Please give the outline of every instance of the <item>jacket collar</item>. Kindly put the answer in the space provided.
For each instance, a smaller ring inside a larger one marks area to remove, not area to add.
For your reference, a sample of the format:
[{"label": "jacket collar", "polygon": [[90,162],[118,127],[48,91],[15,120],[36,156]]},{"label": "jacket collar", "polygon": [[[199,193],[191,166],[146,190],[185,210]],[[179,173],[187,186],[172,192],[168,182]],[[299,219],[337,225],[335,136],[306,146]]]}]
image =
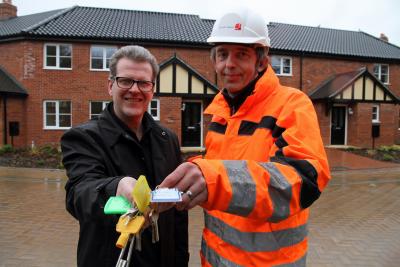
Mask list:
[{"label": "jacket collar", "polygon": [[[235,114],[231,115],[230,112],[230,108],[222,92],[219,92],[214,98],[212,102],[206,109],[204,113],[218,116],[223,118],[226,120],[231,117],[236,117],[244,115],[251,107],[257,104],[270,96],[276,92],[280,85],[279,80],[275,74],[271,66],[269,65],[266,71],[259,77],[254,86],[254,90],[250,94],[246,96],[244,102],[240,107]],[[251,85],[252,83],[248,84]]]},{"label": "jacket collar", "polygon": [[[135,141],[137,143],[139,142],[134,132],[123,122],[115,115],[113,107],[113,102],[110,102],[100,115],[98,119],[99,121],[99,126],[102,130],[103,133],[109,142],[110,146],[114,146],[118,142],[119,138],[123,138]],[[150,133],[152,130],[163,131],[159,126],[154,120],[151,115],[146,112],[145,113],[142,120],[143,132],[143,136]]]}]

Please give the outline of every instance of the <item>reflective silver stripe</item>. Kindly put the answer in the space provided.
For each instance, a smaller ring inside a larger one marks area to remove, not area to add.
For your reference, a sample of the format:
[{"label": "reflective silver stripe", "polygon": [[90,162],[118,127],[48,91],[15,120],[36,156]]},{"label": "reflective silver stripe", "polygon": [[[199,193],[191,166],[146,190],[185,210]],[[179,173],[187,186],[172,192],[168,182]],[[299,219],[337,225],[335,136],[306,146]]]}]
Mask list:
[{"label": "reflective silver stripe", "polygon": [[278,265],[274,266],[277,267],[306,267],[306,256],[308,255],[304,255],[304,256],[295,262],[286,264]]},{"label": "reflective silver stripe", "polygon": [[289,217],[290,213],[290,203],[292,196],[292,186],[285,178],[276,166],[273,163],[269,162],[267,163],[260,163],[261,166],[269,172],[270,176],[270,182],[268,188],[269,195],[271,200],[273,204],[273,212],[272,216],[267,220],[271,222],[276,222],[280,221]]},{"label": "reflective silver stripe", "polygon": [[207,228],[225,242],[237,247],[248,252],[258,252],[275,251],[281,248],[295,245],[303,241],[307,234],[307,224],[302,225],[295,228],[291,228],[283,230],[271,232],[242,232],[225,223],[221,220],[205,212],[204,215],[206,228]]},{"label": "reflective silver stripe", "polygon": [[225,166],[232,189],[232,198],[226,211],[228,213],[234,214],[242,216],[248,216],[252,211],[254,207],[256,199],[256,186],[248,170],[247,165],[245,161],[233,160],[228,161],[223,161],[224,166]]},{"label": "reflective silver stripe", "polygon": [[202,239],[201,248],[202,254],[211,265],[211,266],[226,267],[240,267],[240,266],[221,256],[214,250],[208,246],[207,245],[204,239]]}]

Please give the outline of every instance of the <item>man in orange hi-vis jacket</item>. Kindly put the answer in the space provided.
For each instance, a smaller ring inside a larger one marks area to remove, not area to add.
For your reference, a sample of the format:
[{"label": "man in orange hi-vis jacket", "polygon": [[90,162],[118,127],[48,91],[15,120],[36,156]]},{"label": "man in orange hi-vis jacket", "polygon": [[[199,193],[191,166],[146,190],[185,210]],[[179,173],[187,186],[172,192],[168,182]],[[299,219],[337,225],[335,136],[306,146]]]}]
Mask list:
[{"label": "man in orange hi-vis jacket", "polygon": [[270,44],[266,24],[262,17],[246,9],[235,12],[227,13],[215,22],[211,35],[207,41],[214,45],[211,52],[211,58],[218,76],[224,87],[204,112],[213,116],[206,139],[206,153],[204,158],[195,158],[188,162],[182,164],[164,180],[160,187],[175,187],[184,192],[182,202],[175,206],[179,209],[189,209],[199,204],[205,211],[205,227],[203,231],[201,250],[202,266],[306,266],[308,207],[318,198],[330,179],[329,168],[313,104],[307,96],[298,89],[282,86],[268,62],[267,54]]}]

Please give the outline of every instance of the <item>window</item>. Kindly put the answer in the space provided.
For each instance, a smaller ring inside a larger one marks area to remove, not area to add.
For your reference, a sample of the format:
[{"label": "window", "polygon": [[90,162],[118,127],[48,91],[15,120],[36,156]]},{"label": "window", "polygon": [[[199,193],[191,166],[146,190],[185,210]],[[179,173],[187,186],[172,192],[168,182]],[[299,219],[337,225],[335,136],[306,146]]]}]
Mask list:
[{"label": "window", "polygon": [[67,129],[71,127],[71,101],[60,101],[57,100],[53,101],[45,101],[43,106],[44,110],[44,129]]},{"label": "window", "polygon": [[72,67],[72,46],[68,44],[45,44],[44,51],[45,49],[44,56],[45,54],[44,64],[44,68],[51,69],[71,69]]},{"label": "window", "polygon": [[108,71],[109,69],[109,64],[111,56],[112,56],[117,49],[116,47],[91,46],[91,70],[104,70]]},{"label": "window", "polygon": [[160,103],[159,99],[152,99],[148,107],[148,113],[152,116],[154,120],[160,120]]},{"label": "window", "polygon": [[271,63],[272,67],[277,75],[287,76],[291,76],[292,74],[292,60],[290,57],[272,56],[271,57]]},{"label": "window", "polygon": [[387,84],[389,83],[389,65],[383,64],[375,64],[374,67],[374,74],[382,83]]},{"label": "window", "polygon": [[379,107],[378,105],[374,105],[373,107],[372,105],[372,122],[375,123],[379,123]]},{"label": "window", "polygon": [[90,119],[94,119],[97,118],[104,109],[109,102],[110,101],[91,101],[90,104]]}]

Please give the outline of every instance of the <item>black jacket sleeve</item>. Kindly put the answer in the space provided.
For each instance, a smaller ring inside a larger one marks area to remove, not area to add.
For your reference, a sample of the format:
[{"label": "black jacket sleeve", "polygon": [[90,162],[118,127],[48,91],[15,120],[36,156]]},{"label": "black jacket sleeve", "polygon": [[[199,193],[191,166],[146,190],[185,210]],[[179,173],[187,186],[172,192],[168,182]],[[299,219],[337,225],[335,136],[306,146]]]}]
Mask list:
[{"label": "black jacket sleeve", "polygon": [[61,145],[63,156],[63,163],[66,169],[69,179],[65,186],[66,192],[66,205],[67,209],[74,217],[80,221],[91,220],[96,220],[100,217],[104,218],[103,208],[107,200],[110,196],[115,195],[116,189],[119,182],[122,177],[118,176],[112,177],[108,177],[106,172],[107,166],[107,157],[99,144],[94,141],[96,140],[81,128],[72,128],[63,135],[61,141]]}]

